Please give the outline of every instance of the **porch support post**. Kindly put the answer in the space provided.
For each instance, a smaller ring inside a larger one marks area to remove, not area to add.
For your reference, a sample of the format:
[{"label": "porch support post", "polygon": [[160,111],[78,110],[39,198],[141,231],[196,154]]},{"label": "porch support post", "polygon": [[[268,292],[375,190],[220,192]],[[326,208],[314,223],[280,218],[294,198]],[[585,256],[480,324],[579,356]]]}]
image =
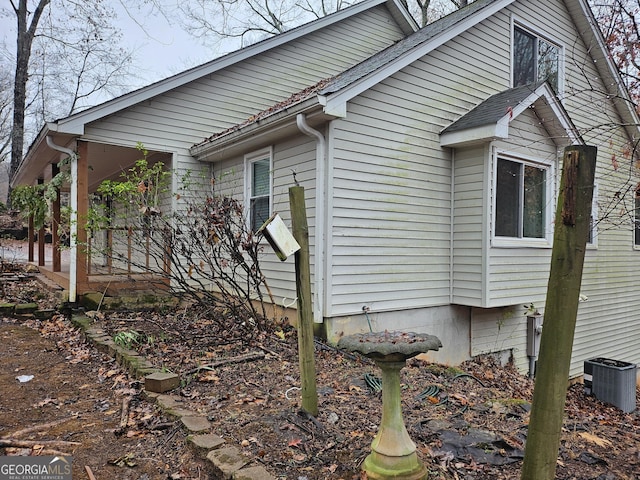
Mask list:
[{"label": "porch support post", "polygon": [[[60,238],[59,231],[61,216],[60,188],[57,188],[56,197],[52,204],[52,252],[53,272],[61,272],[61,261]],[[59,168],[57,164],[51,164],[51,170],[52,178],[56,176],[59,172]]]},{"label": "porch support post", "polygon": [[[45,266],[45,228],[43,224],[38,231],[38,266]],[[38,185],[42,185],[44,183],[44,179],[40,178],[38,180]]]},{"label": "porch support post", "polygon": [[34,262],[34,242],[35,236],[34,223],[34,219],[32,214],[28,218],[28,262]]},{"label": "porch support post", "polygon": [[76,186],[76,199],[77,203],[76,216],[76,235],[77,245],[75,254],[76,260],[76,289],[81,290],[87,289],[88,284],[87,261],[87,235],[86,224],[88,213],[88,142],[84,141],[78,141],[77,145],[78,154],[76,164],[76,173],[77,177]]}]

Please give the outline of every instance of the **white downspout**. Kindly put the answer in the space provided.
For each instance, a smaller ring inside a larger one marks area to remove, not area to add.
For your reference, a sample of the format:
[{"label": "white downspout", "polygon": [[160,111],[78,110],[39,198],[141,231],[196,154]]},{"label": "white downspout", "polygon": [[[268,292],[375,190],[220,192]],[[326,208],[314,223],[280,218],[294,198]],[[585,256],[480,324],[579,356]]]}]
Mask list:
[{"label": "white downspout", "polygon": [[77,291],[77,238],[78,224],[77,219],[78,197],[78,187],[77,182],[78,178],[77,155],[73,150],[55,144],[50,136],[46,136],[47,145],[54,150],[68,155],[71,159],[71,163],[70,167],[71,171],[70,212],[70,256],[69,279],[69,303],[76,303]]},{"label": "white downspout", "polygon": [[316,170],[315,227],[314,275],[314,287],[315,292],[313,305],[314,317],[314,323],[322,323],[324,315],[324,277],[325,251],[324,247],[325,243],[325,187],[324,183],[326,176],[325,166],[326,148],[326,140],[322,133],[309,126],[306,120],[306,116],[301,113],[296,116],[297,126],[302,133],[316,139]]}]

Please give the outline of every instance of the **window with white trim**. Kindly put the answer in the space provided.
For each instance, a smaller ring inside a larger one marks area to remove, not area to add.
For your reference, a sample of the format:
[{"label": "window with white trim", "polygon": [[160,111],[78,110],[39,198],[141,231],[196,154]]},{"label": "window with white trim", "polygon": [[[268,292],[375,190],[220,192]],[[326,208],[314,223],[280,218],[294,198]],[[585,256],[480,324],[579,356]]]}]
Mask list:
[{"label": "window with white trim", "polygon": [[496,160],[496,165],[494,213],[494,236],[513,239],[547,239],[547,206],[550,200],[547,186],[550,175],[550,169],[548,165],[529,162],[510,157],[499,155]]},{"label": "window with white trim", "polygon": [[594,187],[592,197],[592,206],[590,220],[589,231],[589,235],[587,241],[587,245],[591,247],[597,247],[598,221],[598,185],[594,183]]},{"label": "window with white trim", "polygon": [[530,84],[538,81],[547,80],[555,92],[559,92],[560,58],[560,47],[541,37],[519,26],[514,26],[513,37],[513,87]]},{"label": "window with white trim", "polygon": [[634,247],[639,249],[640,245],[640,188],[635,190],[634,201]]},{"label": "window with white trim", "polygon": [[246,189],[246,194],[245,194],[249,227],[253,231],[257,231],[270,216],[271,208],[271,189],[272,155],[271,148],[250,154],[245,157],[245,167],[246,177],[245,181]]}]

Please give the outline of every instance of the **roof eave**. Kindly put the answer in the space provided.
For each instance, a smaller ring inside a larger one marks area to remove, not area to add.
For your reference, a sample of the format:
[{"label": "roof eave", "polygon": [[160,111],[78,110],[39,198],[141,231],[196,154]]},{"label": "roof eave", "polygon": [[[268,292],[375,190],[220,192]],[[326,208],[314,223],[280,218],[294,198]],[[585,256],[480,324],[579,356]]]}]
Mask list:
[{"label": "roof eave", "polygon": [[337,117],[333,115],[326,115],[316,95],[302,102],[287,107],[270,115],[243,126],[239,126],[235,129],[218,137],[194,146],[190,150],[191,155],[201,161],[215,162],[231,156],[252,150],[269,143],[292,130],[297,130],[296,117],[300,112],[306,114],[310,123],[319,124]]},{"label": "roof eave", "polygon": [[508,138],[508,126],[505,132],[504,126],[499,123],[480,126],[474,128],[442,133],[440,136],[440,143],[441,147],[454,147],[456,148],[484,143],[489,141]]},{"label": "roof eave", "polygon": [[73,140],[74,136],[64,133],[60,133],[49,128],[50,124],[46,124],[41,130],[29,149],[26,156],[21,161],[14,175],[10,180],[10,184],[13,188],[18,185],[30,185],[43,176],[45,167],[51,163],[57,163],[60,154],[52,150],[47,144],[46,140],[47,136],[52,136],[55,143],[66,146]]},{"label": "roof eave", "polygon": [[159,95],[249,58],[336,23],[374,7],[385,4],[400,27],[406,33],[413,33],[419,27],[402,6],[401,0],[367,0],[321,18],[309,23],[228,54],[201,65],[133,91],[93,107],[56,121],[58,132],[79,135],[84,134],[85,125],[120,111],[131,106]]},{"label": "roof eave", "polygon": [[369,73],[336,91],[331,93],[332,101],[339,103],[346,103],[378,83],[426,55],[443,44],[459,35],[473,26],[494,14],[516,0],[496,0],[488,6],[449,29],[400,55],[385,65]]}]

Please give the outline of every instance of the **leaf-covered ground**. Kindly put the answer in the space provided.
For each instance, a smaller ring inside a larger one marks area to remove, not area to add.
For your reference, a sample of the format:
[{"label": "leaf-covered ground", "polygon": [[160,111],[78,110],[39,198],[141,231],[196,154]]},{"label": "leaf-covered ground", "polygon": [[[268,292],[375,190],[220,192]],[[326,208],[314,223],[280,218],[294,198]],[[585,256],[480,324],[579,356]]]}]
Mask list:
[{"label": "leaf-covered ground", "polygon": [[[320,342],[316,343],[316,366],[320,413],[316,419],[300,412],[300,384],[295,329],[285,327],[257,333],[245,344],[225,341],[225,332],[213,330],[207,316],[185,311],[173,313],[112,313],[96,318],[116,336],[120,332],[137,332],[136,346],[158,365],[180,374],[184,380],[180,393],[185,405],[207,416],[215,426],[216,433],[240,446],[246,455],[261,463],[276,476],[289,479],[360,479],[359,466],[368,453],[380,421],[382,396],[375,388],[380,372],[371,360],[339,351]],[[402,403],[406,426],[433,479],[460,479],[467,478],[512,479],[519,478],[534,383],[508,365],[502,367],[490,357],[483,357],[454,368],[411,359],[402,371]],[[637,412],[626,414],[585,394],[581,383],[569,388],[557,475],[557,479],[640,479],[640,418]]]},{"label": "leaf-covered ground", "polygon": [[[280,479],[361,479],[359,466],[366,456],[381,419],[381,394],[375,389],[380,373],[371,360],[339,351],[323,343],[316,343],[316,365],[320,412],[317,419],[301,413],[296,330],[281,326],[253,334],[244,344],[231,339],[235,336],[217,329],[209,313],[184,310],[163,312],[117,312],[93,315],[117,340],[141,351],[158,366],[180,374],[184,381],[178,393],[187,407],[205,415],[214,423],[214,431]],[[54,437],[80,441],[73,453],[81,464],[94,465],[101,474],[97,478],[163,479],[168,478],[212,478],[204,465],[188,452],[180,429],[140,396],[140,385],[125,375],[113,362],[87,345],[62,315],[46,321],[5,318],[0,323],[0,334],[5,345],[0,363],[3,382],[0,406],[0,437],[59,416],[80,415]],[[402,403],[406,427],[433,479],[518,479],[534,383],[509,366],[501,366],[488,356],[454,368],[411,359],[402,371]],[[569,388],[557,473],[557,479],[627,480],[640,478],[640,417],[637,411],[628,415],[585,394],[581,384]],[[36,283],[30,281],[4,283],[3,300],[36,298],[44,306],[54,301]],[[38,383],[21,384],[14,379],[31,368],[46,372],[46,361],[71,371],[57,376],[37,375]],[[118,429],[120,403],[125,396],[131,397],[131,412],[124,429]],[[36,386],[29,401],[19,399],[26,389]],[[34,438],[51,438],[44,431],[31,434]],[[39,335],[23,335],[24,324]],[[20,337],[21,341],[7,351],[10,341]],[[11,454],[39,453],[32,449]]]}]

